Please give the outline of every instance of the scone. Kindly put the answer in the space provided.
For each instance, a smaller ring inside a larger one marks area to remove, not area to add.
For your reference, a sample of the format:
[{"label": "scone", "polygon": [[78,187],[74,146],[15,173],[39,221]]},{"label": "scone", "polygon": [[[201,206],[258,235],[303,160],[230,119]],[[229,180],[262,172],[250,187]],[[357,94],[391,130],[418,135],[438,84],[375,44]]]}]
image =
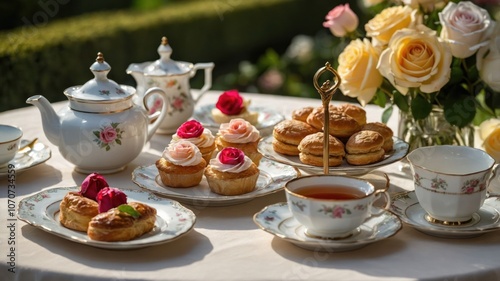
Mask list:
[{"label": "scone", "polygon": [[313,111],[314,107],[302,107],[304,108],[297,109],[292,111],[292,119],[304,122],[306,122],[308,115]]},{"label": "scone", "polygon": [[168,187],[181,188],[196,186],[201,182],[206,162],[203,158],[201,153],[197,146],[186,140],[181,140],[177,142],[171,142],[167,148],[164,151],[161,158],[156,161],[156,166],[158,170],[162,183]]},{"label": "scone", "polygon": [[62,225],[70,229],[81,231],[87,231],[89,223],[93,217],[98,214],[98,203],[93,200],[83,196],[80,192],[68,192],[64,197],[60,204],[59,219]]},{"label": "scone", "polygon": [[[323,156],[324,132],[319,132],[307,136],[301,141],[298,147],[300,152],[299,156],[299,160],[305,164],[316,166],[323,166]],[[339,166],[342,164],[344,155],[345,155],[344,144],[339,140],[333,136],[329,135],[329,159],[328,157],[329,166]]]},{"label": "scone", "polygon": [[384,138],[384,143],[382,147],[386,153],[392,151],[394,142],[393,139],[393,132],[386,124],[379,122],[372,122],[365,124],[362,128],[362,130],[370,130],[375,131],[381,134]]},{"label": "scone", "polygon": [[338,105],[334,107],[334,110],[344,113],[349,116],[356,120],[360,126],[361,126],[365,125],[367,120],[366,115],[366,111],[362,108],[353,104],[346,103],[344,104]]},{"label": "scone", "polygon": [[90,221],[87,233],[92,240],[111,242],[122,241],[129,241],[151,231],[154,227],[156,219],[156,209],[145,204],[137,202],[131,202],[126,205],[134,209],[129,212],[130,208],[124,208],[120,206],[111,209],[106,212],[98,214]]},{"label": "scone", "polygon": [[308,124],[304,122],[296,120],[284,120],[274,126],[273,131],[273,135],[274,139],[272,143],[275,152],[287,155],[295,156],[299,155],[298,145],[299,145],[302,139],[308,135],[318,132],[319,131]]},{"label": "scone", "polygon": [[221,124],[215,140],[216,146],[219,151],[226,147],[234,147],[241,150],[258,166],[262,157],[262,155],[257,148],[261,138],[260,133],[256,128],[247,121],[238,117],[237,119],[233,119],[228,123]]},{"label": "scone", "polygon": [[[357,132],[361,130],[361,126],[355,119],[348,115],[342,112],[330,108],[329,113],[329,134],[338,138],[344,142],[352,135]],[[313,127],[319,130],[323,130],[324,116],[324,107],[318,107],[313,110],[309,115],[307,119],[307,123]]]},{"label": "scone", "polygon": [[249,122],[254,125],[258,123],[258,112],[253,112],[249,110],[250,100],[244,100],[237,90],[230,90],[225,92],[220,95],[214,109],[213,108],[211,112],[213,120],[219,124],[224,123],[229,123],[231,119],[240,118],[245,120]]},{"label": "scone", "polygon": [[259,174],[259,170],[249,157],[245,156],[243,152],[236,148],[228,147],[221,150],[216,157],[211,160],[204,173],[211,191],[221,195],[238,195],[248,193],[255,189]]},{"label": "scone", "polygon": [[380,161],[384,158],[385,152],[382,148],[384,141],[384,139],[380,133],[373,131],[367,130],[365,131],[361,131],[351,136],[346,144],[346,159],[349,164],[354,165],[365,165],[373,163]]},{"label": "scone", "polygon": [[215,138],[210,130],[206,128],[204,128],[202,124],[196,120],[189,120],[184,123],[178,128],[176,132],[172,137],[171,142],[177,142],[181,140],[186,140],[196,145],[197,146],[206,162],[207,163],[211,159],[216,148],[215,142]]}]

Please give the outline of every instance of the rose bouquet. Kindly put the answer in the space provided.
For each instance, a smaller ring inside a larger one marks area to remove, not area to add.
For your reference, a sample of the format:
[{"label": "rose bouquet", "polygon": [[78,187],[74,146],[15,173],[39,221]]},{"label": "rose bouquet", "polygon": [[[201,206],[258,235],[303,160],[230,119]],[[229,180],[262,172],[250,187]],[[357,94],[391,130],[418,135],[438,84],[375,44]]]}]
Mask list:
[{"label": "rose bouquet", "polygon": [[460,128],[479,123],[484,120],[499,115],[500,101],[500,31],[488,11],[469,1],[454,2],[425,0],[399,0],[397,4],[386,0],[374,6],[380,11],[364,25],[365,37],[359,39],[358,19],[347,4],[338,6],[329,12],[323,25],[331,30],[334,36],[349,40],[344,48],[338,56],[338,72],[342,79],[340,87],[343,94],[357,99],[360,104],[374,103],[386,108],[381,120],[387,122],[393,111],[394,105],[417,122],[426,118],[436,109],[444,113],[445,120],[453,126]]}]

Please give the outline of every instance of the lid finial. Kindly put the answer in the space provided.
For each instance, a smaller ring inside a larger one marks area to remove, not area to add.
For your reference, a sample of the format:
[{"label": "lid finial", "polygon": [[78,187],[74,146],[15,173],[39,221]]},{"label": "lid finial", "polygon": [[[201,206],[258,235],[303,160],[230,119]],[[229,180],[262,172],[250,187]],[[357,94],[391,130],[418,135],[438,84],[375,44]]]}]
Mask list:
[{"label": "lid finial", "polygon": [[102,52],[98,52],[97,55],[96,61],[99,63],[103,63],[104,61],[103,53]]},{"label": "lid finial", "polygon": [[161,44],[165,46],[168,45],[168,41],[167,37],[163,36],[161,40]]}]

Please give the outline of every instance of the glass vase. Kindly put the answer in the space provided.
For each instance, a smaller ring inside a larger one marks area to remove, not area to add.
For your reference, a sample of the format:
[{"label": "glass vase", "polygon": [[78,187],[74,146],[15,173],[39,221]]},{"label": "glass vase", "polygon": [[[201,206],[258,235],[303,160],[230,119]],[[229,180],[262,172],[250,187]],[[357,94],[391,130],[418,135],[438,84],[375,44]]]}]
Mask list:
[{"label": "glass vase", "polygon": [[453,125],[447,122],[445,118],[443,109],[438,107],[434,107],[429,116],[423,119],[416,120],[412,117],[411,112],[406,112],[400,111],[400,116],[398,132],[399,137],[410,145],[410,151],[423,146],[446,145],[457,145],[474,147],[474,129],[473,125],[468,125],[462,128]]}]

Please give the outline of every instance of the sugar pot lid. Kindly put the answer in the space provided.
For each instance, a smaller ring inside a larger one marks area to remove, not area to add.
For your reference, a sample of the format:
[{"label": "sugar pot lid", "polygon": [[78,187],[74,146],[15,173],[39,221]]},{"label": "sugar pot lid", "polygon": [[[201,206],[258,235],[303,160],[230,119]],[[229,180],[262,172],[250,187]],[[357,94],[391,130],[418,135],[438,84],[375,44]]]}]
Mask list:
[{"label": "sugar pot lid", "polygon": [[131,87],[132,86],[121,85],[112,80],[107,78],[107,75],[111,69],[111,67],[104,59],[103,53],[99,52],[95,61],[90,67],[91,72],[93,73],[95,77],[84,84],[85,85],[67,88],[64,93],[69,99],[71,109],[87,112],[106,113],[114,112],[126,109],[132,107],[132,98],[135,93],[135,88]]},{"label": "sugar pot lid", "polygon": [[167,37],[162,37],[161,42],[157,50],[160,58],[144,68],[144,74],[147,76],[161,76],[176,75],[180,75],[188,73],[191,69],[193,65],[183,62],[177,62],[171,59],[171,55],[173,51],[168,41]]}]

